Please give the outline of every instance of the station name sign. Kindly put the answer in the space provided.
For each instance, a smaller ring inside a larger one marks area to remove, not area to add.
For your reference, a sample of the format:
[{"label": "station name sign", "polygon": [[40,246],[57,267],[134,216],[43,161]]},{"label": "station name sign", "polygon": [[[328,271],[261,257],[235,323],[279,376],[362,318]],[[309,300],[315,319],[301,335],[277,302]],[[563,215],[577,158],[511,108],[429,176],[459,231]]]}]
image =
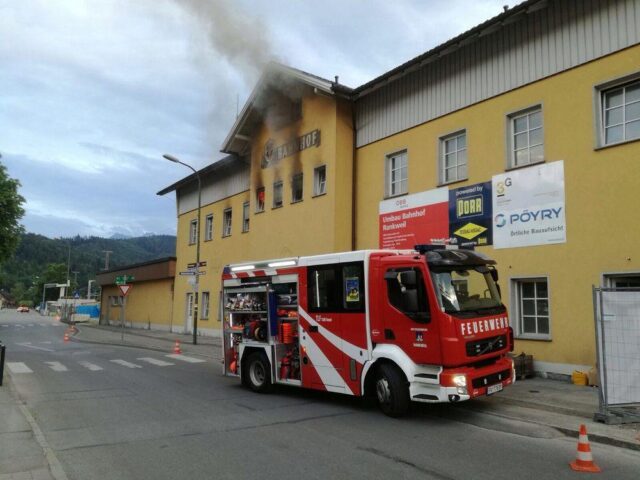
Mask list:
[{"label": "station name sign", "polygon": [[275,146],[275,142],[271,139],[266,142],[261,163],[261,168],[266,168],[273,165],[283,159],[311,147],[316,147],[320,145],[321,133],[320,129],[316,129],[279,146]]}]

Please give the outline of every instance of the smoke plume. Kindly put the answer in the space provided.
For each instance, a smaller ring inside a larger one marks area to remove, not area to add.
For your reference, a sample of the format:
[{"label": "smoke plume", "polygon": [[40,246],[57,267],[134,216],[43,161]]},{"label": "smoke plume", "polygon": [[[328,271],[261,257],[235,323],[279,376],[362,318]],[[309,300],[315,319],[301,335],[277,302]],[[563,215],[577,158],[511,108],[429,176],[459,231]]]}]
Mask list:
[{"label": "smoke plume", "polygon": [[211,48],[226,58],[232,66],[241,71],[248,86],[253,86],[266,64],[277,59],[273,52],[266,25],[257,18],[242,10],[239,2],[234,2],[230,0],[174,0],[176,4],[182,7],[196,19],[206,30]]}]

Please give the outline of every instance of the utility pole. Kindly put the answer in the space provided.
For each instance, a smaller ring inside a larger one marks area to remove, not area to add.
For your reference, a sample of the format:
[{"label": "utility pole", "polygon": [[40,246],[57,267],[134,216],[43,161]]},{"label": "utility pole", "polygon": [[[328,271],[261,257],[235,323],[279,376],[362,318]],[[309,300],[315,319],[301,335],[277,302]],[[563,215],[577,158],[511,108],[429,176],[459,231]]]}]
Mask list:
[{"label": "utility pole", "polygon": [[111,253],[113,253],[112,251],[104,250],[103,253],[105,253],[105,266],[103,270],[109,270],[109,257]]}]

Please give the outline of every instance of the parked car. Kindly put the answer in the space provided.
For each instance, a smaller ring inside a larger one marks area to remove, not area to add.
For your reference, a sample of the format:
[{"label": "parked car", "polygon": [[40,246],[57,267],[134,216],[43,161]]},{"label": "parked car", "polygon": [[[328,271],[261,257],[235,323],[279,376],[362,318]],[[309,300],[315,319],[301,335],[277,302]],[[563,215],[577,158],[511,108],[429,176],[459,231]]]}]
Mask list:
[{"label": "parked car", "polygon": [[20,313],[28,313],[30,311],[29,307],[22,305],[17,308],[17,312]]}]

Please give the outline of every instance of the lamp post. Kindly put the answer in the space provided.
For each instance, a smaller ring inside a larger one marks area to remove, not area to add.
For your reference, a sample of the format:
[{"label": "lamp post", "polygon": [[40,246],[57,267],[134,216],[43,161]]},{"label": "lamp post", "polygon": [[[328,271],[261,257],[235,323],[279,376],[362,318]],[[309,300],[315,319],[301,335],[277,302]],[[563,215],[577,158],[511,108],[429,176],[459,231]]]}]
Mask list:
[{"label": "lamp post", "polygon": [[198,185],[198,203],[196,229],[196,252],[194,292],[193,313],[193,344],[197,345],[197,325],[198,315],[199,293],[199,285],[200,249],[200,235],[201,225],[200,221],[201,205],[201,181],[199,173],[191,166],[181,161],[172,155],[164,154],[163,158],[172,162],[180,164],[192,170],[196,177]]}]

